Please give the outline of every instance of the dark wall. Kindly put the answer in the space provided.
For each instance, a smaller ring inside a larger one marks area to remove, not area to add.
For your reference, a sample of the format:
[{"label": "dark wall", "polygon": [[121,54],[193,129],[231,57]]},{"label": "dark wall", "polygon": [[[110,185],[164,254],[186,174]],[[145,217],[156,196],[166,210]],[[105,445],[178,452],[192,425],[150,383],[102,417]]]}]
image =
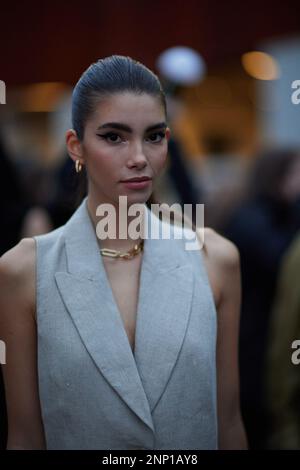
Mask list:
[{"label": "dark wall", "polygon": [[114,0],[61,1],[55,0],[47,2],[30,0],[26,2],[6,2],[1,5],[0,52],[0,79],[4,80],[8,87],[13,85],[41,81],[64,81],[74,83],[82,71],[93,61],[100,57],[114,53],[127,54],[144,62],[150,67],[154,67],[155,59],[160,52],[168,47],[179,44],[193,47],[203,54],[209,65],[229,60],[252,48],[263,38],[299,31],[299,15],[300,5],[298,1],[292,0],[281,2],[253,0],[244,2],[237,0],[218,2],[211,0]]}]

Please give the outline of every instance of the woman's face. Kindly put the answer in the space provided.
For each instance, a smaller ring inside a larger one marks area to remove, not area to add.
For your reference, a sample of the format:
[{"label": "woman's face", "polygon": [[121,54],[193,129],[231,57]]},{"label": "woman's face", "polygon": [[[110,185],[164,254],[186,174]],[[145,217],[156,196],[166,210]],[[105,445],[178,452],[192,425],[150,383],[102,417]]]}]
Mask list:
[{"label": "woman's face", "polygon": [[[148,94],[137,94],[130,92],[114,94],[101,100],[93,113],[86,123],[82,144],[82,157],[87,170],[89,181],[89,196],[93,197],[97,203],[107,202],[118,204],[120,196],[126,195],[128,205],[135,203],[143,203],[148,200],[153,190],[153,183],[164,167],[167,155],[167,143],[170,136],[170,131],[166,125],[166,119],[163,107],[159,99]],[[131,184],[123,181],[138,177],[149,177],[148,182]]]}]

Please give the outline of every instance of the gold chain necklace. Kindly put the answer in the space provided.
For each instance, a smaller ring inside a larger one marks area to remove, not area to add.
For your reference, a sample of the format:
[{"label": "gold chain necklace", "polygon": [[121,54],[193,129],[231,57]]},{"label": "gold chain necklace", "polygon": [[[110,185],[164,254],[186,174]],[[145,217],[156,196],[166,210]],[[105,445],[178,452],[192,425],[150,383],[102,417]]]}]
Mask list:
[{"label": "gold chain necklace", "polygon": [[105,256],[126,259],[131,259],[143,250],[144,242],[143,238],[139,244],[135,244],[133,248],[128,251],[129,252],[121,253],[120,251],[109,249],[100,249],[101,256]]}]

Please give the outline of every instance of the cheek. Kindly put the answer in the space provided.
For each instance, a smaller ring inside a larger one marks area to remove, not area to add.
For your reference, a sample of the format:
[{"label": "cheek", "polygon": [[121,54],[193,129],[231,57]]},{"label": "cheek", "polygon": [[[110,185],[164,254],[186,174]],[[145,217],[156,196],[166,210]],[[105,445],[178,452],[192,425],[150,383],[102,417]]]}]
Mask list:
[{"label": "cheek", "polygon": [[164,167],[167,159],[167,153],[168,151],[166,146],[162,147],[164,148],[159,149],[153,157],[152,162],[153,163],[152,166],[156,168],[155,169],[158,173]]},{"label": "cheek", "polygon": [[109,184],[112,179],[115,179],[114,176],[115,175],[117,170],[115,165],[113,163],[112,159],[107,158],[103,158],[103,156],[98,156],[100,157],[96,159],[92,162],[90,162],[89,168],[93,173],[94,177],[99,181],[106,182]]},{"label": "cheek", "polygon": [[106,175],[113,174],[115,170],[115,165],[113,156],[112,152],[106,151],[102,149],[97,146],[90,146],[87,151],[86,156],[87,167],[92,173],[93,171],[94,176],[99,177]]}]

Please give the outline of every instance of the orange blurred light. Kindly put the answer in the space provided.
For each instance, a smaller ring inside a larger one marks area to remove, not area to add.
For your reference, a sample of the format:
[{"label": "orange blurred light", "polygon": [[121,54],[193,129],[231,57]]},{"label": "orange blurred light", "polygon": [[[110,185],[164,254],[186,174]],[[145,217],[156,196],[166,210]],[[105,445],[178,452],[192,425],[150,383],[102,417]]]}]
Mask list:
[{"label": "orange blurred light", "polygon": [[242,55],[241,61],[244,68],[247,73],[254,78],[261,80],[274,80],[279,78],[280,74],[279,65],[275,59],[270,55],[266,53],[259,51],[251,51],[253,52],[248,52]]},{"label": "orange blurred light", "polygon": [[61,82],[41,82],[39,83],[35,83],[18,87],[14,90],[11,90],[10,99],[10,103],[13,103],[18,111],[29,112],[50,112],[55,110],[58,102],[65,93],[70,91],[70,86]]}]

